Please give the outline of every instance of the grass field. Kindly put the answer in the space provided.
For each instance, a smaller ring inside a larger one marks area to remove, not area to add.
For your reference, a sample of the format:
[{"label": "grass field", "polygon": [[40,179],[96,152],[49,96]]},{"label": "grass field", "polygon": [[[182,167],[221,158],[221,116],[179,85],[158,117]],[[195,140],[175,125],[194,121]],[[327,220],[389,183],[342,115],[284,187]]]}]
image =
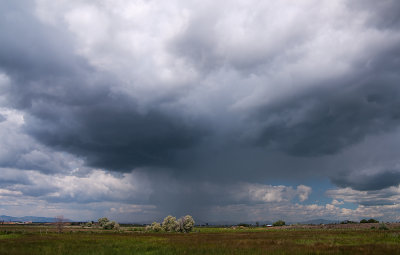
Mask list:
[{"label": "grass field", "polygon": [[218,228],[196,228],[194,232],[188,234],[176,233],[145,233],[139,228],[125,227],[119,232],[96,229],[83,229],[79,227],[65,227],[60,235],[54,226],[22,226],[2,225],[0,229],[0,254],[41,254],[121,254],[400,254],[400,229],[381,230],[377,229],[268,229],[264,228],[242,229]]}]

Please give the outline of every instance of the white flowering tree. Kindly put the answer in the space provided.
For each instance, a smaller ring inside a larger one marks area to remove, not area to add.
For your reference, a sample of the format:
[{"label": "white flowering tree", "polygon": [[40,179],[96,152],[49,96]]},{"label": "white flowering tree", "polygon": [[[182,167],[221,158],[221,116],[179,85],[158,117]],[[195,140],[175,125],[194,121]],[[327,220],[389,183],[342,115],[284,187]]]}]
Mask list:
[{"label": "white flowering tree", "polygon": [[182,228],[183,232],[191,232],[193,230],[195,223],[195,222],[192,216],[188,215],[187,215],[182,218],[183,225]]},{"label": "white flowering tree", "polygon": [[175,230],[175,231],[179,232],[183,232],[187,233],[192,231],[195,223],[192,217],[193,216],[187,215],[177,220],[178,225],[177,226]]},{"label": "white flowering tree", "polygon": [[161,224],[157,222],[153,222],[151,225],[151,228],[150,229],[155,232],[158,232],[162,230]]},{"label": "white flowering tree", "polygon": [[168,215],[168,216],[164,218],[162,225],[162,229],[163,229],[168,232],[176,231],[179,226],[178,222],[177,222],[176,218],[170,215]]}]

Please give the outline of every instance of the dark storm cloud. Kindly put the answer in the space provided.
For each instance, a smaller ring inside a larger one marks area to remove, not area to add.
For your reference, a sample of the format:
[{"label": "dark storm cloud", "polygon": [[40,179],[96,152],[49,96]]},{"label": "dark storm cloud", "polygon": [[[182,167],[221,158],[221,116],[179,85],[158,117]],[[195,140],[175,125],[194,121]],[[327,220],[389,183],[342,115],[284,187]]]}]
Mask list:
[{"label": "dark storm cloud", "polygon": [[84,157],[89,165],[108,169],[128,171],[135,167],[145,165],[169,165],[174,159],[174,152],[192,146],[202,136],[202,132],[196,127],[191,128],[190,124],[185,124],[185,120],[173,116],[169,116],[157,110],[152,110],[146,113],[139,113],[133,103],[121,96],[114,99],[110,97],[100,98],[98,104],[81,107],[77,107],[67,114],[73,117],[67,118],[64,114],[60,120],[60,112],[52,108],[49,113],[44,109],[40,110],[41,115],[28,120],[29,126],[27,131],[40,141],[49,146],[70,152],[76,155]]},{"label": "dark storm cloud", "polygon": [[[290,23],[290,26],[284,28],[285,31],[274,31],[272,25],[272,32],[277,32],[273,39],[259,30],[270,29],[268,24],[266,24],[264,13],[253,13],[249,14],[244,17],[237,17],[239,20],[245,17],[245,24],[238,23],[244,27],[237,27],[237,30],[247,29],[247,36],[244,36],[233,27],[224,24],[224,18],[231,18],[235,21],[234,17],[230,17],[228,13],[220,13],[220,9],[215,9],[211,10],[207,9],[206,11],[202,10],[196,13],[184,31],[177,36],[168,44],[169,48],[176,56],[181,57],[196,68],[204,77],[220,71],[226,68],[232,72],[238,72],[245,77],[254,74],[258,74],[262,75],[268,72],[270,68],[274,68],[279,61],[283,58],[290,58],[290,61],[296,61],[299,56],[287,56],[287,51],[304,44],[309,40],[313,34],[310,30],[305,27],[304,20],[300,16],[298,22]],[[236,32],[241,35],[239,37]],[[238,13],[238,16],[243,15]]]},{"label": "dark storm cloud", "polygon": [[363,62],[359,61],[354,63],[355,71],[349,75],[329,79],[324,82],[326,86],[305,90],[271,106],[265,107],[258,111],[256,117],[260,122],[260,126],[265,125],[259,137],[258,144],[266,144],[280,149],[294,156],[318,156],[336,153],[363,140],[367,135],[373,135],[393,130],[400,125],[400,89],[399,85],[400,79],[398,72],[400,68],[400,47],[395,44],[379,50],[374,54],[370,54]]},{"label": "dark storm cloud", "polygon": [[[44,74],[59,75],[70,75],[71,70],[80,69],[73,66],[78,63],[78,58],[70,54],[72,49],[70,46],[71,40],[64,34],[55,28],[41,24],[33,14],[34,4],[32,1],[14,1],[10,2],[2,2],[0,12],[0,27],[2,34],[0,41],[0,62],[1,68],[9,74],[17,76],[20,80],[29,79],[36,77],[40,77]],[[26,89],[32,89],[27,86]]]},{"label": "dark storm cloud", "polygon": [[[323,80],[323,84],[298,91],[294,96],[289,94],[274,104],[268,103],[254,114],[250,122],[260,130],[255,139],[255,144],[262,145],[281,150],[293,156],[314,157],[337,154],[348,147],[358,143],[368,136],[394,130],[400,123],[400,105],[398,84],[400,80],[398,73],[400,66],[399,58],[400,54],[400,47],[396,44],[390,44],[382,46],[375,45],[372,52],[364,52],[349,63],[353,69],[352,73]],[[290,27],[291,31],[290,36],[277,35],[274,43],[270,43],[261,50],[257,51],[258,43],[253,44],[255,49],[236,47],[237,52],[230,52],[230,48],[222,50],[216,46],[219,42],[215,37],[217,23],[214,16],[203,15],[204,20],[197,18],[192,21],[183,34],[174,41],[174,51],[194,65],[206,76],[211,72],[216,72],[222,68],[231,67],[245,75],[251,75],[269,72],[269,69],[279,69],[280,61],[285,58],[289,49],[306,44],[314,33],[298,25],[304,20],[299,19],[299,23]],[[399,5],[392,1],[378,4],[378,9],[376,14],[373,2],[364,4],[360,2],[348,5],[355,12],[369,11],[365,22],[377,25],[376,29],[384,31],[394,23],[398,16],[392,14],[396,13]],[[294,86],[304,86],[304,82],[300,78]],[[243,133],[252,133],[246,127],[242,127]],[[299,61],[300,55],[287,61]],[[259,34],[256,39],[263,41],[263,37]],[[252,15],[246,22],[254,22]],[[355,37],[353,43],[362,43]],[[338,45],[338,47],[349,47],[352,45]],[[279,87],[279,82],[273,86]],[[378,16],[384,20],[377,20]],[[240,55],[247,55],[241,59]],[[338,58],[338,62],[345,60]]]},{"label": "dark storm cloud", "polygon": [[140,111],[134,99],[119,93],[113,93],[109,88],[117,81],[95,71],[73,53],[73,49],[69,46],[70,40],[57,37],[58,31],[40,24],[30,13],[26,13],[22,7],[16,4],[3,9],[5,14],[1,16],[0,24],[5,35],[1,38],[0,59],[0,68],[10,76],[12,84],[8,88],[8,104],[29,113],[25,120],[25,131],[42,143],[58,150],[69,152],[85,159],[88,165],[115,170],[129,171],[135,167],[143,165],[170,165],[176,151],[192,146],[203,134],[202,128],[191,123],[183,118],[161,109],[162,106],[155,105],[150,109]]},{"label": "dark storm cloud", "polygon": [[[12,84],[8,88],[8,104],[27,112],[25,130],[40,142],[55,149],[68,152],[83,158],[89,166],[128,171],[137,166],[172,166],[183,157],[177,157],[177,153],[195,147],[205,134],[203,126],[216,124],[224,129],[231,123],[223,123],[224,117],[207,118],[204,123],[187,119],[180,109],[169,110],[168,106],[180,98],[165,98],[144,109],[140,109],[137,100],[113,88],[123,82],[114,75],[98,71],[83,58],[77,56],[72,35],[49,25],[44,25],[19,2],[4,7],[0,22],[4,35],[1,40],[0,65],[10,78]],[[350,63],[356,67],[354,72],[344,77],[331,78],[324,81],[330,85],[310,89],[306,88],[293,95],[285,95],[274,104],[270,103],[253,113],[248,113],[254,118],[249,120],[259,131],[254,141],[240,143],[222,142],[228,149],[218,149],[222,154],[231,155],[235,149],[230,147],[250,143],[284,151],[293,156],[318,156],[334,154],[361,141],[367,136],[391,130],[400,124],[400,106],[397,71],[400,66],[398,61],[399,49],[397,45],[390,45],[371,54],[362,62]],[[217,12],[207,15],[201,13],[191,20],[186,29],[169,43],[174,53],[185,58],[205,75],[211,70],[234,67],[241,75],[248,76],[257,68],[257,74],[270,68],[278,69],[292,58],[275,61],[280,52],[306,43],[314,33],[298,26],[292,27],[291,33],[279,35],[278,41],[269,45],[266,51],[256,43],[260,50],[252,52],[251,47],[244,47],[242,52],[233,43],[227,51],[220,51],[221,39],[215,31],[211,33],[207,31],[217,27],[219,17]],[[244,124],[236,128],[236,133],[251,133]],[[262,20],[260,15],[251,20],[253,32],[257,30],[256,23]],[[249,163],[249,153],[244,152],[237,157]],[[199,152],[201,162],[201,155],[209,156],[207,144]],[[219,136],[215,134],[215,142],[237,136]],[[256,33],[254,39],[267,40]],[[185,155],[191,161],[190,149]],[[243,58],[247,53],[251,54],[249,58]],[[186,169],[196,169],[200,169],[195,166]],[[218,147],[211,141],[210,146]],[[227,107],[216,104],[218,108]],[[383,7],[383,13],[389,9]],[[245,40],[242,44],[251,43]],[[253,168],[264,168],[258,165]],[[305,23],[302,17],[300,23]]]},{"label": "dark storm cloud", "polygon": [[[368,79],[367,84],[357,84],[359,81],[351,81],[347,84],[339,84],[333,88],[322,90],[314,90],[304,95],[297,95],[276,107],[266,108],[259,111],[257,117],[267,123],[257,141],[258,144],[264,144],[275,147],[295,156],[319,156],[329,154],[334,154],[347,147],[359,142],[367,136],[391,130],[397,127],[400,123],[400,90],[398,77],[390,77],[393,73],[386,77]],[[363,82],[366,77],[358,77]]]},{"label": "dark storm cloud", "polygon": [[[15,5],[2,16],[1,24],[6,35],[2,37],[1,58],[1,66],[12,79],[13,84],[9,89],[9,103],[29,113],[26,119],[26,130],[39,141],[51,147],[83,157],[89,165],[117,170],[129,170],[136,166],[147,165],[169,165],[175,158],[175,152],[194,146],[203,133],[196,123],[189,123],[177,113],[163,111],[159,105],[154,105],[144,112],[140,112],[134,99],[113,91],[109,88],[120,81],[114,77],[98,73],[73,52],[72,41],[66,34],[42,24],[31,14],[23,10],[21,6]],[[302,91],[294,96],[285,97],[274,106],[268,105],[257,113],[254,120],[263,130],[255,143],[280,149],[294,156],[317,156],[335,153],[362,140],[365,136],[389,130],[399,124],[399,90],[397,86],[398,77],[394,75],[399,66],[397,62],[399,48],[395,46],[383,51],[368,60],[368,68],[364,62],[354,77],[328,80],[332,85],[327,88]],[[216,17],[212,15],[202,15],[191,21],[190,25],[174,43],[175,51],[201,65],[200,69],[218,69],[226,61],[248,73],[252,68],[239,62],[241,58],[229,55],[217,55],[215,47],[217,43],[207,32],[216,24]],[[294,38],[292,33],[275,52],[281,52],[283,45],[290,47],[304,41],[304,35]],[[266,57],[261,60],[253,55],[255,63],[271,64],[271,58]]]},{"label": "dark storm cloud", "polygon": [[[22,127],[23,125],[23,117],[20,112],[13,110],[7,110],[1,109],[0,111],[4,111],[5,119],[0,125],[0,168],[10,168],[29,170],[37,170],[47,174],[64,173],[82,167],[82,162],[73,156],[66,153],[58,152],[48,148],[38,143],[31,137],[25,133]],[[14,180],[19,180],[23,183],[24,178],[19,177]],[[4,169],[2,169],[2,176],[7,176]],[[9,170],[8,175],[12,175],[13,170]]]},{"label": "dark storm cloud", "polygon": [[338,186],[343,188],[350,187],[353,189],[362,191],[375,190],[379,190],[393,186],[396,186],[400,184],[400,171],[383,171],[376,173],[363,173],[351,172],[343,173],[342,175],[338,175],[332,178],[332,182]]},{"label": "dark storm cloud", "polygon": [[7,93],[7,104],[16,108],[29,110],[34,102],[43,101],[48,104],[56,103],[60,100],[64,103],[70,102],[79,104],[91,103],[98,94],[97,91],[88,89],[83,83],[82,79],[87,79],[88,73],[90,69],[89,65],[81,58],[76,56],[73,52],[72,43],[71,39],[64,33],[54,27],[45,25],[39,22],[31,11],[35,7],[31,1],[14,1],[5,5],[0,10],[0,25],[3,36],[0,39],[0,69],[9,76],[13,84],[7,87],[5,93]]},{"label": "dark storm cloud", "polygon": [[367,25],[381,29],[388,29],[398,30],[400,23],[400,3],[395,0],[378,1],[368,0],[358,0],[354,1],[349,1],[348,6],[357,10],[367,11],[371,16],[367,21]]},{"label": "dark storm cloud", "polygon": [[213,29],[215,18],[211,14],[202,13],[204,14],[191,21],[188,28],[170,44],[170,48],[178,55],[183,57],[198,69],[205,73],[217,70],[222,65],[224,60],[217,54],[215,47],[216,42],[215,38],[216,34],[213,34]]},{"label": "dark storm cloud", "polygon": [[6,117],[0,114],[0,123],[6,120]]}]

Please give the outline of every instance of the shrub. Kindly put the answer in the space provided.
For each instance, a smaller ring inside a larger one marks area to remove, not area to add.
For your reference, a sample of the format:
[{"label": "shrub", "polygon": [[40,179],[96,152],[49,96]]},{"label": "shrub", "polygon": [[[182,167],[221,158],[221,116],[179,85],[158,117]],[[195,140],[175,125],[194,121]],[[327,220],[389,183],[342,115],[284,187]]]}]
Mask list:
[{"label": "shrub", "polygon": [[279,220],[275,222],[274,221],[273,226],[282,226],[286,225],[285,222],[286,221],[280,220]]},{"label": "shrub", "polygon": [[98,222],[101,227],[104,227],[109,221],[109,219],[105,217],[101,218],[100,219],[99,217]]},{"label": "shrub", "polygon": [[388,227],[382,222],[379,227],[379,230],[388,230]]},{"label": "shrub", "polygon": [[113,229],[118,230],[120,229],[120,225],[117,222],[113,221],[109,221],[108,218],[104,217],[99,219],[98,218],[99,225],[104,229],[110,230]]},{"label": "shrub", "polygon": [[352,224],[357,223],[357,222],[349,220],[345,220],[345,221],[340,222],[340,224]]},{"label": "shrub", "polygon": [[114,228],[114,223],[110,221],[108,222],[103,225],[103,228],[109,230]]},{"label": "shrub", "polygon": [[372,218],[368,220],[364,219],[361,220],[360,223],[379,223],[379,221]]},{"label": "shrub", "polygon": [[113,229],[116,230],[120,230],[120,226],[118,222],[112,221],[114,222],[114,226]]}]

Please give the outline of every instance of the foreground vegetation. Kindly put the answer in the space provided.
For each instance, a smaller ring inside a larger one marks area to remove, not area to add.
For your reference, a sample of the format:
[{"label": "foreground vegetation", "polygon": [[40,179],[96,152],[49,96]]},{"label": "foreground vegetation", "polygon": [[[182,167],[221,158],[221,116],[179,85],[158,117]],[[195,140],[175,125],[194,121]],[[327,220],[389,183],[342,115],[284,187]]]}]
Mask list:
[{"label": "foreground vegetation", "polygon": [[213,228],[197,227],[190,233],[147,232],[141,227],[121,227],[120,230],[88,229],[77,226],[64,227],[63,233],[58,233],[55,225],[39,225],[13,226],[2,225],[0,229],[0,254],[101,254],[400,254],[400,229],[390,229],[386,230],[374,229],[304,229],[264,228]]}]

